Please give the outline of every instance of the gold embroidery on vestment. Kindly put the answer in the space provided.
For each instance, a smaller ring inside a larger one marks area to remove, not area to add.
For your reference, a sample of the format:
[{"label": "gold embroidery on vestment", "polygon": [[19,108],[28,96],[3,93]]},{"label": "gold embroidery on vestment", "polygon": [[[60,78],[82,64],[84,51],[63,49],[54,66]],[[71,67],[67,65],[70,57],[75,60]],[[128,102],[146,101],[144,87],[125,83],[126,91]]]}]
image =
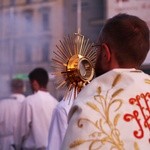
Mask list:
[{"label": "gold embroidery on vestment", "polygon": [[134,144],[134,150],[140,150],[138,145],[136,141]]},{"label": "gold embroidery on vestment", "polygon": [[[87,122],[94,126],[97,129],[89,135],[89,139],[84,139],[76,140],[70,144],[70,148],[73,148],[82,144],[89,142],[89,150],[95,149],[99,149],[103,147],[106,143],[110,143],[111,145],[111,149],[123,150],[123,143],[120,139],[120,132],[117,128],[118,121],[120,117],[120,115],[119,113],[114,116],[114,118],[110,118],[110,111],[112,108],[113,105],[114,107],[114,111],[118,111],[122,104],[122,100],[120,99],[115,99],[116,96],[120,94],[123,90],[122,88],[119,89],[114,92],[111,97],[110,100],[108,100],[109,92],[113,87],[117,85],[121,78],[121,76],[119,73],[114,80],[112,84],[112,85],[111,89],[107,91],[105,96],[101,94],[101,87],[98,87],[97,90],[97,95],[94,96],[94,97],[95,103],[94,102],[87,102],[86,104],[93,110],[99,113],[100,113],[101,117],[99,120],[95,121],[95,122],[86,118],[81,118],[79,119],[77,124],[79,128],[83,128],[84,126]],[[100,104],[99,105],[95,104],[96,103]],[[108,128],[109,130],[109,131],[107,130]]]},{"label": "gold embroidery on vestment", "polygon": [[113,87],[119,82],[121,78],[121,74],[118,74],[114,80],[112,84],[112,88]]},{"label": "gold embroidery on vestment", "polygon": [[[111,92],[116,85],[120,82],[122,76],[119,74],[118,74],[113,81],[111,88],[108,90],[107,90],[105,95],[101,93],[102,91],[100,86],[98,87],[96,91],[96,95],[94,95],[94,100],[96,101],[91,102],[87,102],[86,105],[94,111],[100,114],[99,116],[101,116],[99,120],[93,121],[87,118],[82,118],[78,119],[77,126],[80,128],[84,128],[84,124],[85,126],[87,123],[92,125],[95,128],[93,132],[88,135],[90,137],[86,139],[79,139],[75,140],[70,144],[70,148],[74,148],[83,144],[88,143],[89,143],[89,145],[88,149],[91,150],[98,150],[104,147],[106,143],[109,143],[110,145],[110,150],[125,150],[124,147],[124,143],[121,139],[120,136],[120,132],[117,126],[120,119],[121,114],[116,112],[121,108],[123,101],[124,100],[116,98],[116,96],[117,96],[123,92],[125,90],[122,88],[120,88],[115,91],[112,94]],[[134,142],[133,145],[133,149],[136,150],[140,150],[137,142]],[[146,83],[150,84],[150,80],[149,79],[145,79],[145,83]],[[109,117],[111,116],[113,112],[115,112],[114,116]]]},{"label": "gold embroidery on vestment", "polygon": [[150,84],[150,79],[145,79],[145,83]]}]

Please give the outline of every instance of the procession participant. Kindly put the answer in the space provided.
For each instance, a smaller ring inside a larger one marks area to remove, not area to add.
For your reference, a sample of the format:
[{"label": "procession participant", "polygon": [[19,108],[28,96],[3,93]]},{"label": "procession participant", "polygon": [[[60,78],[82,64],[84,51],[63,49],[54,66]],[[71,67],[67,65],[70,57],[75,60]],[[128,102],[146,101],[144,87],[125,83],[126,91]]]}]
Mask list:
[{"label": "procession participant", "polygon": [[18,128],[16,123],[20,112],[21,105],[20,101],[19,103],[16,99],[5,98],[7,99],[0,100],[0,150],[13,150],[12,144],[13,146],[14,142],[15,130],[16,129]]},{"label": "procession participant", "polygon": [[13,150],[14,139],[16,135],[16,131],[18,127],[16,123],[18,119],[20,111],[21,106],[21,102],[25,99],[25,96],[23,94],[23,86],[24,88],[23,81],[20,79],[13,79],[10,81],[11,95],[1,100],[0,101],[0,150]]},{"label": "procession participant", "polygon": [[24,91],[24,85],[23,80],[15,78],[14,80],[13,78],[10,84],[12,85],[10,85],[11,89],[11,96],[10,97],[15,99],[19,101],[19,102],[23,102],[25,98]]},{"label": "procession participant", "polygon": [[147,24],[139,18],[135,16],[127,14],[119,14],[107,20],[101,31],[97,45],[97,59],[95,67],[96,74],[96,78],[83,89],[82,90],[77,97],[69,114],[69,123],[62,146],[62,150],[67,150],[71,149],[76,150],[84,150],[99,149],[104,150],[108,149],[127,150],[149,150],[150,140],[150,123],[149,119],[150,113],[150,76],[139,69],[145,59],[149,50],[149,30]]},{"label": "procession participant", "polygon": [[[68,114],[71,108],[74,101],[74,89],[72,89],[58,104],[54,111],[54,113],[52,121],[49,132],[48,145],[47,150],[60,150],[61,148],[62,142],[64,138],[68,125],[68,119],[67,121],[68,115]],[[57,140],[57,145],[55,141]]]},{"label": "procession participant", "polygon": [[53,112],[53,111],[56,106],[58,102],[47,90],[47,86],[49,79],[47,71],[43,68],[36,68],[29,73],[29,78],[31,85],[31,87],[34,93],[33,95],[29,95],[22,104],[22,108],[20,118],[18,133],[18,137],[16,137],[15,143],[16,149],[20,150],[21,149],[25,150],[28,149],[38,149],[42,150],[46,149],[46,148],[48,144],[48,135],[49,127],[51,123],[51,119]]}]

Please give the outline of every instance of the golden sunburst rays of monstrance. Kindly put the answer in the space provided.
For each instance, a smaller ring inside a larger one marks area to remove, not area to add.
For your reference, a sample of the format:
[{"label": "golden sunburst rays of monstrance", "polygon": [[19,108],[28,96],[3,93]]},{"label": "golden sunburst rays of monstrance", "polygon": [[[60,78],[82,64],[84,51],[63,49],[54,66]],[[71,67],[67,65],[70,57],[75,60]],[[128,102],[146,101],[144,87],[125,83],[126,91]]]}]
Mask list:
[{"label": "golden sunburst rays of monstrance", "polygon": [[89,39],[82,35],[78,33],[74,33],[74,34],[70,36],[64,37],[63,41],[60,41],[60,45],[56,45],[57,49],[53,52],[54,54],[52,60],[53,61],[54,73],[57,86],[57,89],[62,88],[66,89],[65,90],[65,95],[71,91],[74,91],[74,98],[75,98],[82,88],[86,85],[93,79],[94,75],[94,66],[96,58],[96,52],[93,46],[93,44]]}]

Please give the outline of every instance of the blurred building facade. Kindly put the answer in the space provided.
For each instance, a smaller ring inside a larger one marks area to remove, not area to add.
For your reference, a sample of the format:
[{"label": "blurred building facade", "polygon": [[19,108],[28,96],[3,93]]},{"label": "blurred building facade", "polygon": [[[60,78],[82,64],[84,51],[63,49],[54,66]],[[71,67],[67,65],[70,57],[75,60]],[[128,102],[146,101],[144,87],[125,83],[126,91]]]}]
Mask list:
[{"label": "blurred building facade", "polygon": [[[0,17],[1,16],[0,20],[1,24],[0,30],[1,37],[0,35],[1,41],[1,50],[3,55],[1,55],[1,62],[5,64],[5,63],[9,63],[14,65],[13,72],[22,71],[29,71],[29,67],[33,68],[35,64],[45,65],[50,61],[51,55],[51,49],[53,49],[55,44],[58,39],[62,38],[63,31],[62,18],[62,0],[53,1],[45,0],[3,0],[3,4],[1,1]],[[5,55],[6,56],[13,59],[6,59]],[[54,10],[59,10],[57,12]]]},{"label": "blurred building facade", "polygon": [[[0,64],[1,72],[0,76],[2,85],[6,85],[8,80],[16,75],[21,74],[28,74],[33,68],[38,67],[45,67],[49,72],[50,68],[50,63],[52,55],[51,54],[52,50],[55,48],[55,44],[58,40],[62,38],[63,34],[63,0],[1,0],[0,3],[0,55]],[[5,94],[3,93],[7,92],[7,86],[2,86],[5,87],[0,93]]]},{"label": "blurred building facade", "polygon": [[[20,75],[28,74],[33,68],[38,67],[44,67],[50,72],[52,71],[51,64],[52,53],[56,48],[56,46],[63,37],[64,36],[77,32],[77,0],[0,0],[0,69],[1,67],[0,76],[1,87],[0,90],[0,97],[6,96],[9,89],[7,86],[9,80],[15,76]],[[83,34],[92,40],[96,40],[98,34],[100,29],[99,26],[102,25],[105,15],[104,9],[105,5],[105,0],[81,0],[82,13],[81,14],[81,34]],[[49,87],[51,93],[55,96],[57,95],[55,88],[54,81],[51,81]]]}]

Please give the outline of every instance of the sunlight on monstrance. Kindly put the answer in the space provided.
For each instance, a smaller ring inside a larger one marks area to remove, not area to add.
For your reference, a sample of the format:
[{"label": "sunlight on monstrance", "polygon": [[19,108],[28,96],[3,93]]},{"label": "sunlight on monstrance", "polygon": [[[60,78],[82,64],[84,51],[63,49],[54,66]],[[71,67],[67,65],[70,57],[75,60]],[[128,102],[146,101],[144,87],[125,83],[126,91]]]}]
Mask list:
[{"label": "sunlight on monstrance", "polygon": [[96,52],[94,48],[93,49],[93,44],[89,39],[84,37],[83,35],[76,33],[75,34],[64,37],[63,41],[60,41],[60,45],[56,45],[57,49],[53,52],[55,56],[51,59],[53,60],[54,74],[56,79],[57,89],[62,88],[66,89],[65,90],[65,95],[72,91],[74,92],[74,98],[80,91],[80,90],[92,80],[94,76],[94,66],[96,58]]}]

